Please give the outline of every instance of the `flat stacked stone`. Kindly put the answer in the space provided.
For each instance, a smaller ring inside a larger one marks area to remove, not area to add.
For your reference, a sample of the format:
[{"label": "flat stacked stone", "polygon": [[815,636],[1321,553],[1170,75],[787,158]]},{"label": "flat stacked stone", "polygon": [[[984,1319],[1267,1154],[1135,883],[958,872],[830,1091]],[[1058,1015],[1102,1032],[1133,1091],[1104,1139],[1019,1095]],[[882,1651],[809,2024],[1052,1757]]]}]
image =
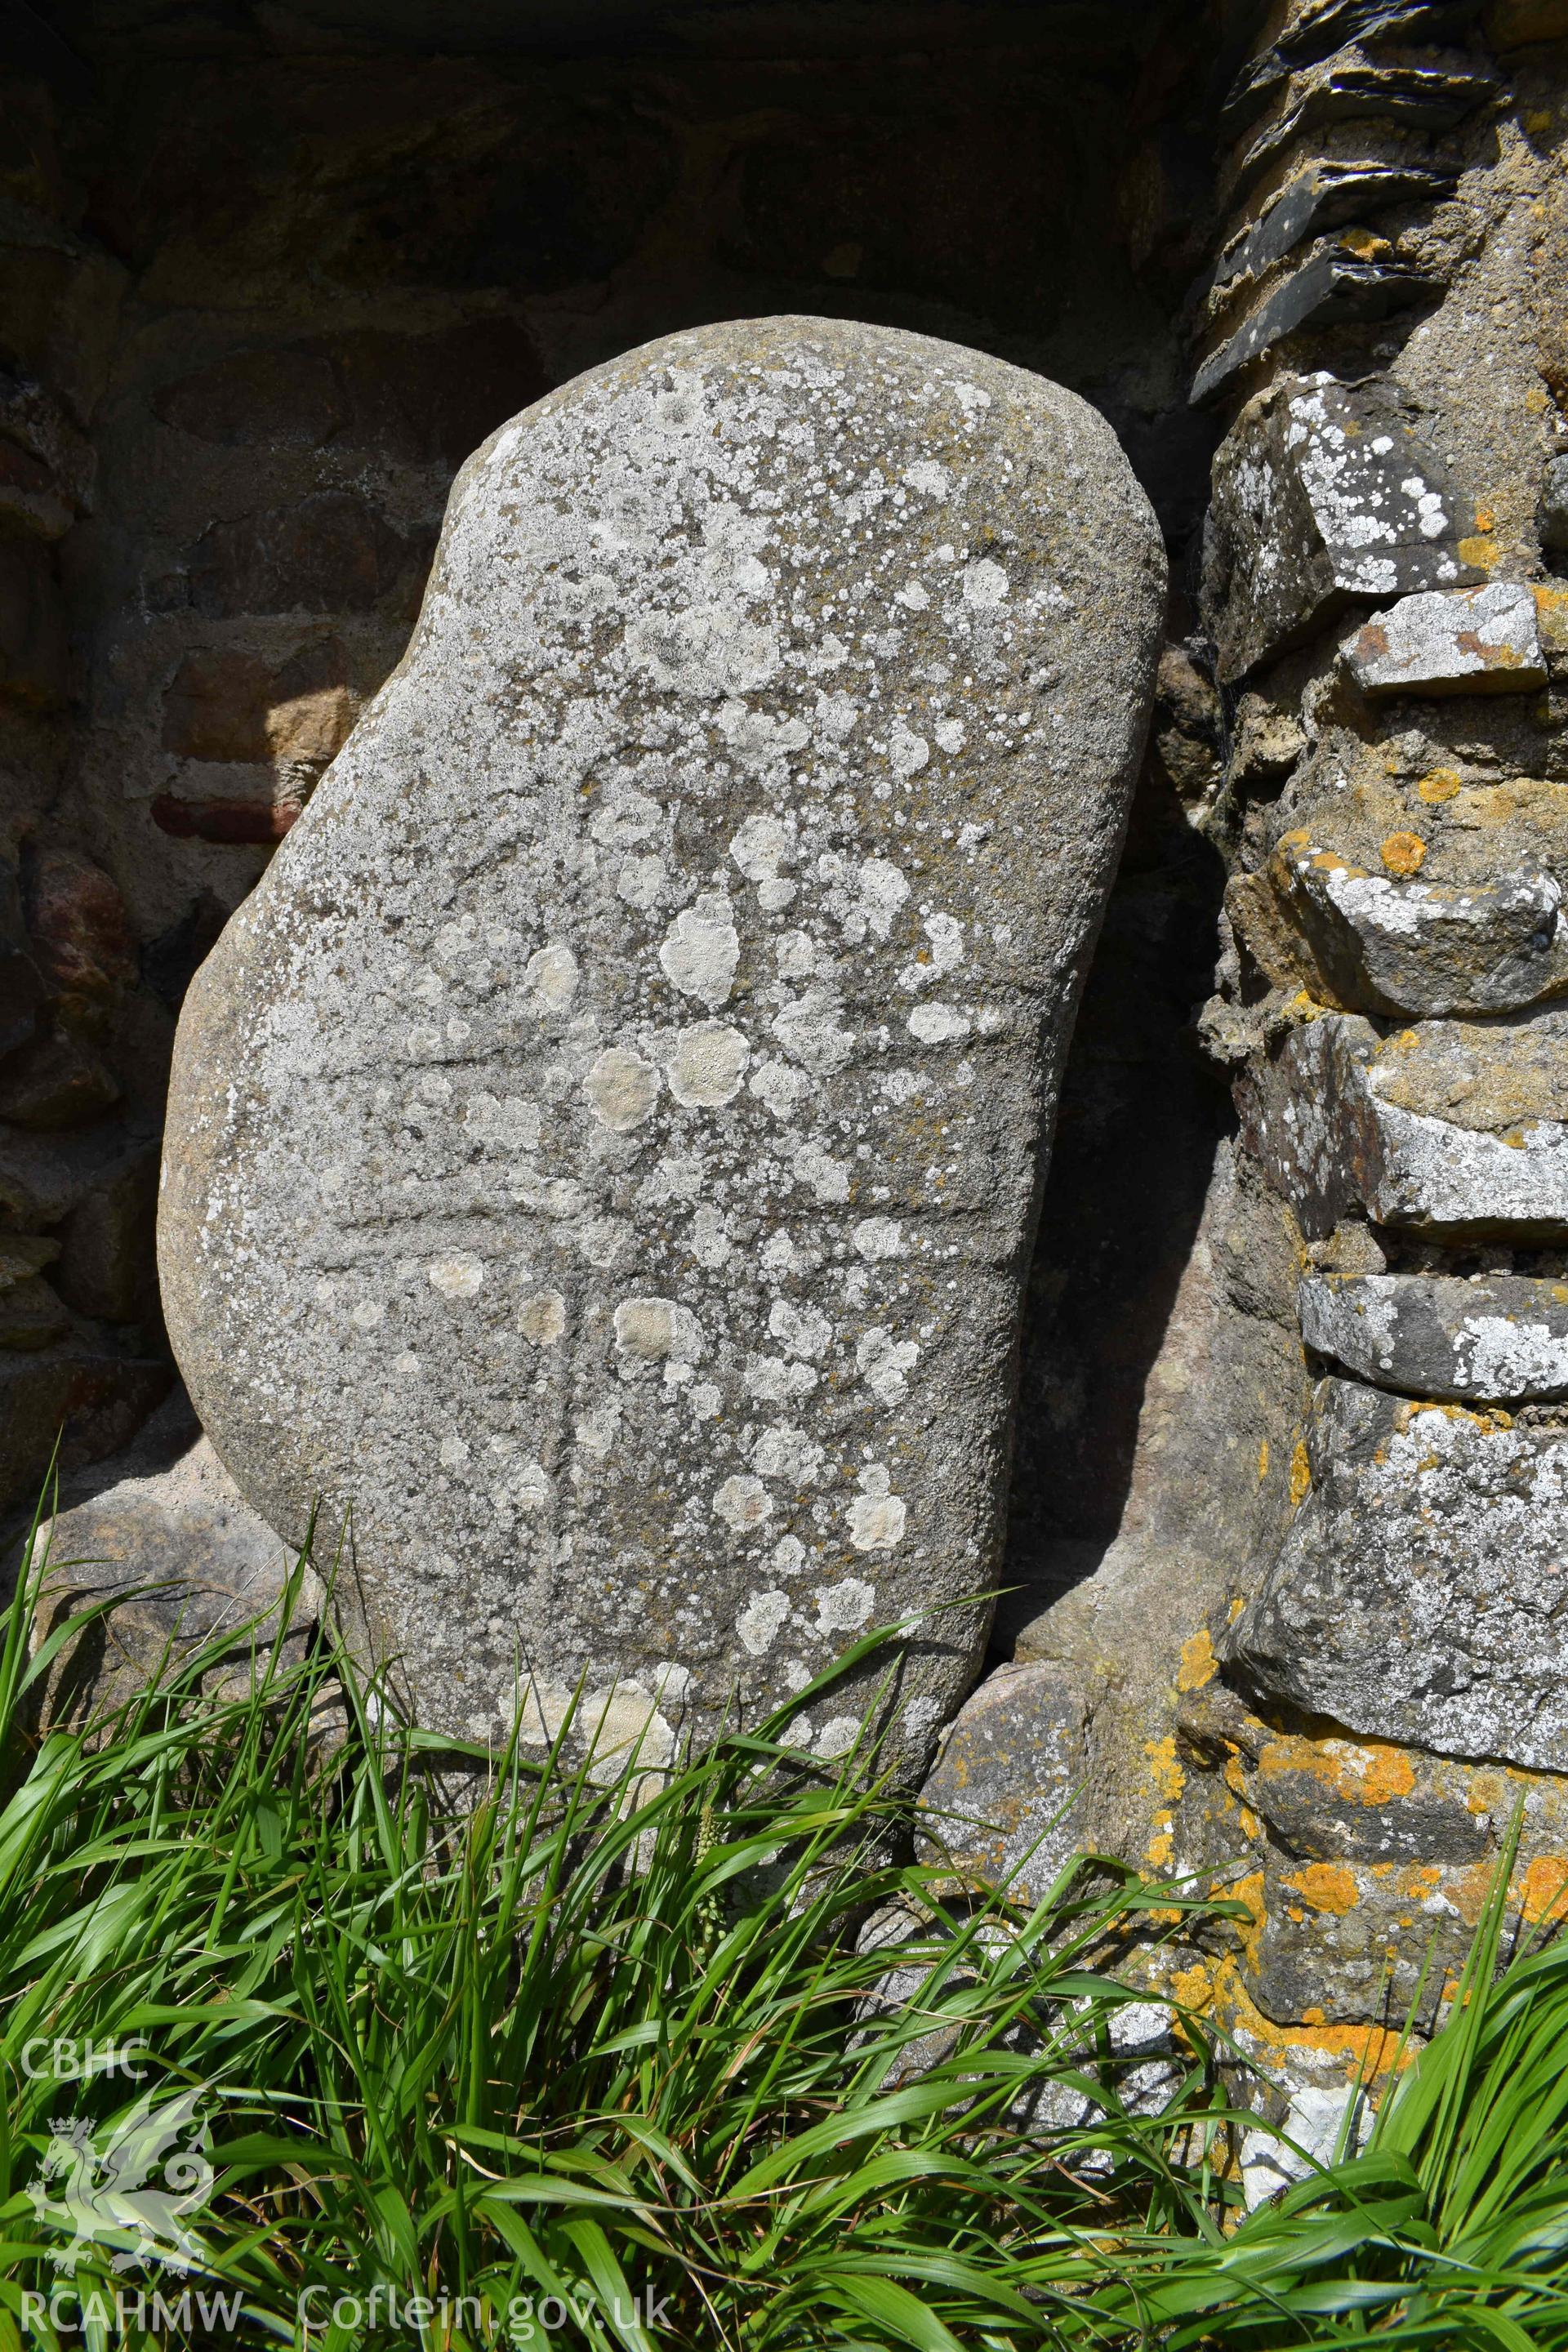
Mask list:
[{"label": "flat stacked stone", "polygon": [[1319,1385],[1307,1438],[1312,1489],[1278,1559],[1218,1647],[1234,1677],[1260,1702],[1327,1717],[1357,1734],[1463,1758],[1494,1759],[1554,1774],[1568,1769],[1568,1680],[1562,1601],[1568,1544],[1568,1433],[1551,1422],[1541,1425],[1399,1397],[1333,1378]]}]

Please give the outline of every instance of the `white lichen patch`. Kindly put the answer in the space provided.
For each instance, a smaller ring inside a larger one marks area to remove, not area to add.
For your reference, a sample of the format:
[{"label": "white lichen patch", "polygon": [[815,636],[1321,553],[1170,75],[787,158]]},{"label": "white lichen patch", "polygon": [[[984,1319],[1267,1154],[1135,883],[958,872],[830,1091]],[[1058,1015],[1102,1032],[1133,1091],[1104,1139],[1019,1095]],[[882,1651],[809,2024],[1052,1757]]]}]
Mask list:
[{"label": "white lichen patch", "polygon": [[846,1578],[833,1584],[816,1588],[817,1632],[826,1637],[837,1633],[852,1633],[861,1631],[869,1623],[876,1599],[875,1586],[858,1578]]},{"label": "white lichen patch", "polygon": [[714,1011],[727,1001],[732,989],[740,954],[740,943],[727,898],[715,893],[705,895],[678,917],[659,950],[659,962],[673,985],[684,993],[696,997]]},{"label": "white lichen patch", "polygon": [[948,1043],[968,1034],[972,1025],[970,1013],[948,1003],[929,1002],[916,1006],[907,1017],[907,1027],[921,1044],[932,1045]]},{"label": "white lichen patch", "polygon": [[742,1031],[724,1024],[708,1021],[683,1031],[676,1041],[665,1066],[669,1087],[677,1101],[690,1108],[713,1108],[729,1102],[740,1092],[749,1055],[747,1041]]},{"label": "white lichen patch", "polygon": [[847,1507],[850,1540],[855,1549],[865,1551],[892,1549],[901,1544],[906,1531],[908,1514],[905,1500],[891,1490],[889,1474],[884,1465],[869,1465],[858,1474],[861,1492],[851,1499]]},{"label": "white lichen patch", "polygon": [[553,1347],[563,1338],[566,1326],[565,1302],[560,1291],[546,1289],[524,1300],[519,1315],[519,1328],[526,1338],[540,1347]]},{"label": "white lichen patch", "polygon": [[629,1132],[647,1119],[657,1104],[660,1085],[658,1069],[634,1052],[614,1046],[596,1057],[585,1078],[584,1089],[595,1115],[606,1127],[618,1133]]},{"label": "white lichen patch", "polygon": [[711,1503],[714,1515],[737,1534],[749,1533],[762,1528],[773,1514],[773,1502],[762,1480],[753,1475],[737,1474],[724,1480],[716,1490]]},{"label": "white lichen patch", "polygon": [[479,1291],[484,1278],[484,1262],[475,1255],[458,1253],[434,1258],[426,1269],[429,1286],[446,1298],[456,1301],[474,1298]]},{"label": "white lichen patch", "polygon": [[676,1301],[658,1297],[626,1299],[616,1307],[614,1318],[616,1345],[625,1355],[647,1362],[674,1358],[689,1364],[699,1361],[706,1350],[700,1327],[691,1310]]},{"label": "white lichen patch", "polygon": [[736,1630],[742,1647],[753,1657],[763,1655],[771,1649],[790,1615],[791,1606],[788,1595],[777,1590],[766,1590],[753,1594],[736,1620]]},{"label": "white lichen patch", "polygon": [[576,994],[581,976],[576,957],[569,947],[559,942],[547,945],[530,957],[526,973],[534,999],[542,1010],[551,1013],[561,1013],[570,1007]]}]

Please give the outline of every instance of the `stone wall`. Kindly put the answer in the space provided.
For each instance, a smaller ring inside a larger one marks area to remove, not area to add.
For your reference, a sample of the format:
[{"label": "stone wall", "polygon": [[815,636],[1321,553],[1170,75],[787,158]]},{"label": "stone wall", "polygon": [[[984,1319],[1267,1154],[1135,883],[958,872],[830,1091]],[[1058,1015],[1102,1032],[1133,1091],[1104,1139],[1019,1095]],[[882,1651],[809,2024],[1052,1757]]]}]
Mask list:
[{"label": "stone wall", "polygon": [[1236,8],[1133,7],[1109,34],[1076,7],[798,12],[738,6],[700,39],[654,8],[531,12],[524,47],[479,7],[308,8],[239,30],[227,9],[79,3],[12,37],[0,227],[7,400],[0,425],[0,717],[5,779],[0,894],[8,985],[0,1076],[0,1226],[5,1230],[0,1508],[30,1499],[63,1420],[67,1466],[112,1454],[160,1397],[171,1375],[151,1277],[151,1204],[170,1042],[184,988],[406,640],[452,472],[486,432],[555,383],[657,333],[709,319],[798,310],[897,324],[985,348],[1082,389],[1112,417],[1178,545],[1194,531],[1213,427],[1184,406],[1177,309],[1204,235],[1203,105]]},{"label": "stone wall", "polygon": [[[1020,1555],[999,1675],[954,1733],[934,1792],[956,1789],[974,1755],[1005,1756],[1020,1838],[1050,1791],[1085,1777],[1071,1831],[1151,1865],[1212,1873],[1248,1905],[1248,1927],[1186,1958],[1175,1981],[1298,2088],[1385,2058],[1430,1953],[1436,2001],[1522,1808],[1516,1895],[1531,1920],[1554,1916],[1568,1878],[1562,1579],[1568,1570],[1564,1243],[1568,1241],[1568,1043],[1561,896],[1568,864],[1568,637],[1562,572],[1568,438],[1562,338],[1568,11],[1550,5],[1324,5],[1278,8],[1226,103],[1215,266],[1195,303],[1195,399],[1222,423],[1204,546],[1195,671],[1171,698],[1177,758],[1201,783],[1194,821],[1226,865],[1215,987],[1197,1026],[1237,1108],[1200,1205],[1199,1150],[1170,1173],[1190,1201],[1194,1243],[1180,1270],[1149,1255],[1159,1303],[1121,1516]],[[1063,1287],[1036,1338],[1048,1388],[1035,1442],[1070,1427],[1092,1382],[1065,1394],[1064,1348],[1110,1304],[1092,1276]],[[1144,1199],[1156,1178],[1125,1110],[1115,1198]],[[1101,1325],[1139,1345],[1135,1320]]]}]

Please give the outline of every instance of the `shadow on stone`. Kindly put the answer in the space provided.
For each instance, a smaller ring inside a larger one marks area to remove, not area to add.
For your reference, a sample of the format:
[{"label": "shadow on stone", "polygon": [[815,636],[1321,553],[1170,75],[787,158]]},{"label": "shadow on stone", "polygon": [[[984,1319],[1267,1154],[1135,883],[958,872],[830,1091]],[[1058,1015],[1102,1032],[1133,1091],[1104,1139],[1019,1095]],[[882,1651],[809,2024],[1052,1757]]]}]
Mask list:
[{"label": "shadow on stone", "polygon": [[1140,1425],[1150,1373],[1165,1345],[1184,1272],[1190,1262],[1218,1150],[1232,1122],[1225,1095],[1193,1047],[1192,1014],[1209,986],[1225,866],[1215,848],[1189,824],[1156,756],[1151,755],[1140,782],[1130,835],[1080,1006],[1068,1059],[1026,1307],[1005,1585],[992,1635],[992,1661],[1013,1657],[1023,1628],[1097,1570],[1122,1525],[1139,1466]]}]

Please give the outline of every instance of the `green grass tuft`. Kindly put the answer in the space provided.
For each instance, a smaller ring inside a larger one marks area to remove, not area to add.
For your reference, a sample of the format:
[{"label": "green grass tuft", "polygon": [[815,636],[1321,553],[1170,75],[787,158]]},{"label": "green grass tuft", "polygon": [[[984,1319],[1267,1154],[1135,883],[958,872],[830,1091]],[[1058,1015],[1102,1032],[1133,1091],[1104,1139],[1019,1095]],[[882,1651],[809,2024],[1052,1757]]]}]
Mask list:
[{"label": "green grass tuft", "polygon": [[[636,1753],[589,1767],[568,1723],[548,1757],[481,1759],[463,1806],[448,1801],[450,1755],[398,1720],[383,1687],[329,1650],[287,1670],[274,1650],[238,1693],[200,1654],[89,1730],[32,1730],[29,1711],[52,1654],[28,1655],[29,1570],[0,1645],[0,2347],[70,2342],[84,2313],[88,2343],[535,2346],[1022,2352],[1026,2347],[1568,2346],[1568,1952],[1555,1942],[1500,1972],[1501,1895],[1487,1913],[1452,2021],[1406,2069],[1365,2150],[1242,2219],[1217,2053],[1190,2019],[1155,2096],[1115,2053],[1117,2014],[1144,1997],[1116,1979],[1106,1955],[1200,1908],[1192,1895],[1102,1861],[1074,1864],[1036,1907],[889,1857],[908,1850],[908,1811],[864,1753],[816,1766],[788,1746],[789,1712],[651,1776]],[[321,1713],[341,1678],[348,1736],[324,1754]],[[56,2044],[89,2065],[81,2080],[53,2072]],[[862,1668],[883,1637],[868,1636],[834,1672]],[[139,2081],[103,2063],[132,2047]],[[904,1941],[862,1932],[901,1916]]]}]

